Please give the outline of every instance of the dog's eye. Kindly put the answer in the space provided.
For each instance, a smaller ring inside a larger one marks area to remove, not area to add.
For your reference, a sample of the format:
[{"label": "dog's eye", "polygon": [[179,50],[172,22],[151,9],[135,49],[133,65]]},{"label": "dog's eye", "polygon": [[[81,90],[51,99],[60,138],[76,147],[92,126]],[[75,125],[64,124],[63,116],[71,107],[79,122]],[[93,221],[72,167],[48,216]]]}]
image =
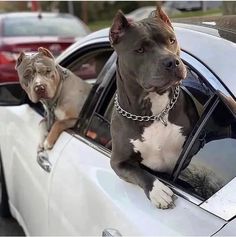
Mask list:
[{"label": "dog's eye", "polygon": [[51,69],[49,68],[47,68],[46,72],[49,73],[51,72]]},{"label": "dog's eye", "polygon": [[142,47],[138,48],[140,49],[135,50],[136,52],[140,54],[144,53],[144,48]]},{"label": "dog's eye", "polygon": [[176,41],[176,39],[174,38],[170,38],[169,41],[172,46]]},{"label": "dog's eye", "polygon": [[24,77],[25,80],[27,81],[31,80],[32,76],[32,74],[28,73],[30,74],[25,74]]}]

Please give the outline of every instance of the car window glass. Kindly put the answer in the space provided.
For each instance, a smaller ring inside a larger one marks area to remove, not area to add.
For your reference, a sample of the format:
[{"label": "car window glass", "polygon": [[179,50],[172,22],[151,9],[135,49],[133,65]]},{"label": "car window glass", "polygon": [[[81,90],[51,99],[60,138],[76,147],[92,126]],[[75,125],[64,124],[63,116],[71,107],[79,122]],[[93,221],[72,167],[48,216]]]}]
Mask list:
[{"label": "car window glass", "polygon": [[105,64],[113,52],[111,49],[99,49],[101,50],[94,51],[85,55],[85,56],[79,58],[67,67],[69,69],[78,76],[83,79],[89,82],[94,83],[96,80],[98,75]]},{"label": "car window glass", "polygon": [[204,200],[208,199],[210,197],[231,180],[236,176],[236,119],[233,114],[221,100],[214,110],[196,139],[189,153],[185,163],[179,176],[177,182],[181,183],[181,186],[193,194]]},{"label": "car window glass", "polygon": [[191,93],[192,99],[195,99],[204,107],[209,99],[213,94],[209,87],[205,82],[203,78],[199,75],[192,69],[189,67],[187,67],[187,74],[186,79],[182,81],[182,85]]},{"label": "car window glass", "polygon": [[1,103],[7,105],[5,104],[9,103],[9,105],[15,105],[24,103],[24,102],[26,99],[27,95],[20,85],[21,84],[5,84],[7,85],[2,85],[0,88],[0,99]]},{"label": "car window glass", "polygon": [[6,18],[3,23],[3,35],[7,37],[22,36],[41,36],[74,37],[79,37],[86,36],[89,32],[86,26],[76,18],[68,17],[59,17],[47,16],[42,14],[41,18],[36,16],[32,17],[26,17],[28,16],[22,17]]}]

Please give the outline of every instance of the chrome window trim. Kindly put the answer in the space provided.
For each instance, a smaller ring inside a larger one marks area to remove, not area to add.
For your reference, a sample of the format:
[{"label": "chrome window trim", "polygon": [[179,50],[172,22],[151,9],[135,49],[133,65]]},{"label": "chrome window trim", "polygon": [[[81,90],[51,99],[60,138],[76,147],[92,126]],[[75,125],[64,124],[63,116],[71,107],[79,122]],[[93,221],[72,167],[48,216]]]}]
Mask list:
[{"label": "chrome window trim", "polygon": [[159,178],[162,182],[169,186],[173,191],[174,193],[183,198],[193,203],[194,204],[199,206],[202,202],[203,201],[199,199],[190,194],[183,190],[175,186],[167,181],[163,180]]},{"label": "chrome window trim", "polygon": [[212,196],[207,200],[200,205],[200,207],[227,221],[231,219],[236,216],[236,196],[233,190],[236,190],[236,177],[235,177],[228,183]]},{"label": "chrome window trim", "polygon": [[72,136],[76,138],[82,142],[86,144],[90,147],[100,152],[109,158],[111,158],[111,151],[108,149],[97,143],[92,141],[93,140],[89,140],[89,138],[84,137],[76,133],[72,134]]}]

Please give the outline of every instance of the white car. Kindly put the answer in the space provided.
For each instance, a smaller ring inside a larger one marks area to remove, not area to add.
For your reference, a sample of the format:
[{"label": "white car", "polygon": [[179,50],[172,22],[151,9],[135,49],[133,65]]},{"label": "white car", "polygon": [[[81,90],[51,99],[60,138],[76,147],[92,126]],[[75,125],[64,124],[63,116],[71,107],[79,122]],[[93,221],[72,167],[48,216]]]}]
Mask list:
[{"label": "white car", "polygon": [[[0,84],[0,148],[2,192],[1,215],[6,216],[10,214],[15,217],[24,230],[26,235],[94,235],[98,236],[165,235],[194,235],[209,236],[236,235],[236,116],[236,80],[236,39],[235,25],[226,24],[224,29],[221,25],[223,17],[196,24],[179,23],[174,25],[176,33],[182,49],[181,56],[188,68],[188,77],[185,86],[204,107],[203,113],[186,143],[171,177],[161,174],[155,174],[172,189],[178,197],[173,209],[161,210],[154,207],[139,187],[121,180],[110,167],[110,118],[113,107],[113,100],[116,89],[115,77],[116,63],[116,56],[109,44],[108,29],[91,34],[68,48],[64,53],[57,58],[57,62],[71,70],[94,85],[80,115],[80,123],[73,128],[62,133],[52,150],[48,152],[49,158],[48,162],[37,160],[37,147],[39,139],[39,123],[43,116],[43,110],[40,104],[32,104],[18,84]],[[189,160],[188,156],[196,148],[193,159]]]}]

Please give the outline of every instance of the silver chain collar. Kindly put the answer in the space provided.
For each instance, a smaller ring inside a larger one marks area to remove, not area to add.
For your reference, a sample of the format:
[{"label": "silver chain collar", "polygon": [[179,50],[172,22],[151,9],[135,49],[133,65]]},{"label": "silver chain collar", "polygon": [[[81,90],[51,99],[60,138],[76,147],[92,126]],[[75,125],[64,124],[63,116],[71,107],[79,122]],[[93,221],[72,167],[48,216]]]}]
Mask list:
[{"label": "silver chain collar", "polygon": [[45,112],[46,112],[45,116],[47,117],[47,130],[49,131],[51,129],[53,122],[54,124],[55,116],[54,111],[57,106],[58,100],[61,92],[62,86],[62,84],[68,77],[69,76],[68,71],[67,69],[63,68],[59,65],[56,65],[56,68],[62,72],[62,77],[60,81],[59,88],[57,90],[56,95],[55,95],[53,100],[52,103],[48,104],[45,104]]},{"label": "silver chain collar", "polygon": [[117,111],[119,113],[123,116],[134,121],[144,122],[153,121],[160,121],[164,124],[163,125],[167,126],[167,116],[170,110],[172,109],[176,102],[179,96],[180,88],[180,86],[176,86],[178,87],[175,87],[174,93],[172,98],[165,108],[157,115],[145,116],[141,116],[133,114],[129,112],[128,112],[121,107],[118,101],[118,96],[116,93],[114,104]]}]

